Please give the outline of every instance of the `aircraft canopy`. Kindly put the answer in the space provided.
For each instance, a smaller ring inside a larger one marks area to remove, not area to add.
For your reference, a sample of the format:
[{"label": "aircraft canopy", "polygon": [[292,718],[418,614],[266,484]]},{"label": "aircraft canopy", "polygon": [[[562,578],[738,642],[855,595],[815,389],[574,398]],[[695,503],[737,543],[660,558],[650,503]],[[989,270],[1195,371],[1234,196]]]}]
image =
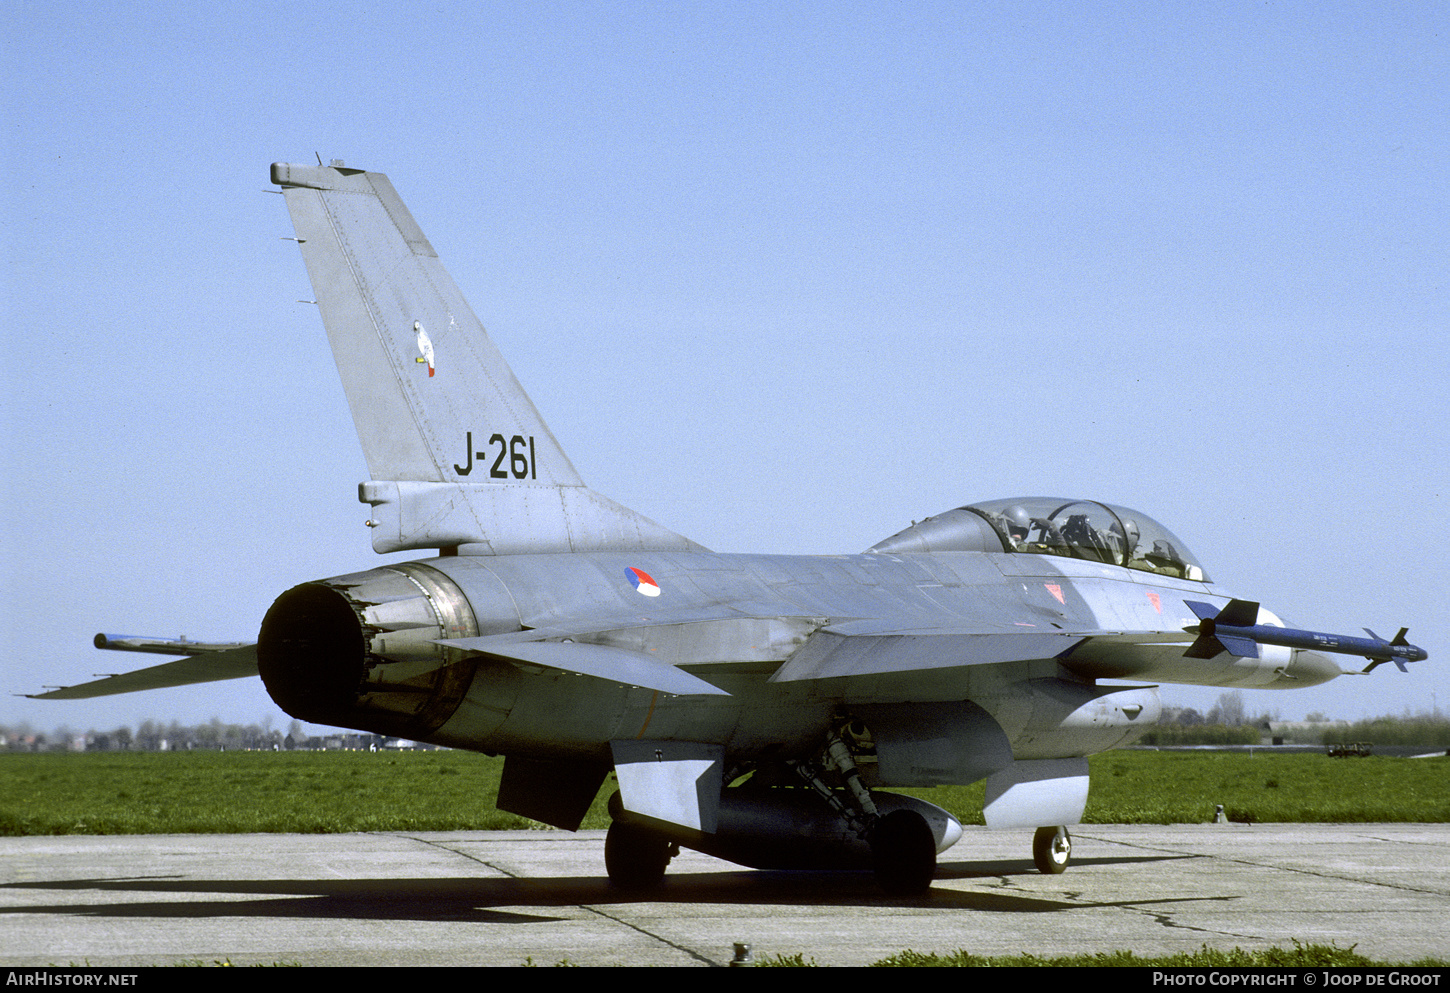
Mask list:
[{"label": "aircraft canopy", "polygon": [[1026,497],[990,501],[957,508],[926,519],[873,546],[869,552],[884,553],[964,551],[1041,554],[1082,559],[1201,582],[1208,581],[1203,569],[1181,541],[1155,520],[1140,512],[1100,502],[1049,497]]},{"label": "aircraft canopy", "polygon": [[1208,581],[1203,569],[1181,541],[1155,520],[1135,510],[1093,501],[1036,497],[989,501],[962,508],[983,518],[993,527],[1006,550],[1086,559],[1196,581]]}]

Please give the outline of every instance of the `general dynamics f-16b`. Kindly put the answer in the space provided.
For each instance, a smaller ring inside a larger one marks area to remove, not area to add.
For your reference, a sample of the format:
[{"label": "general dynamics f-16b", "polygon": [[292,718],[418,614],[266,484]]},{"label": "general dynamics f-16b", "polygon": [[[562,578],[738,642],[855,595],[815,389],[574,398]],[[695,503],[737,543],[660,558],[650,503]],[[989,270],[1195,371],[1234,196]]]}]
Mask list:
[{"label": "general dynamics f-16b", "polygon": [[1185,544],[1151,516],[1106,502],[1035,497],[975,502],[921,521],[854,556],[718,555],[586,487],[386,177],[334,163],[331,167],[273,164],[270,177],[283,191],[372,476],[359,486],[376,552],[429,551],[430,557],[301,584],[281,594],[263,618],[256,644],[219,644],[98,636],[98,646],[186,656],[151,668],[38,695],[58,700],[258,675],[280,708],[299,719],[506,756],[498,807],[574,831],[611,770],[617,779],[604,860],[612,881],[637,888],[659,883],[679,845],[759,868],[871,868],[891,893],[929,888],[938,854],[960,838],[960,823],[939,807],[886,789],[986,782],[985,819],[988,828],[1034,828],[1033,855],[1043,872],[1062,872],[1088,796],[1088,755],[1133,742],[1159,719],[1159,700],[1155,682],[1258,688],[1305,688],[1342,674],[1326,651],[1403,664],[1427,657],[1400,634],[1390,641],[1290,630],[1259,604],[1220,593]]}]

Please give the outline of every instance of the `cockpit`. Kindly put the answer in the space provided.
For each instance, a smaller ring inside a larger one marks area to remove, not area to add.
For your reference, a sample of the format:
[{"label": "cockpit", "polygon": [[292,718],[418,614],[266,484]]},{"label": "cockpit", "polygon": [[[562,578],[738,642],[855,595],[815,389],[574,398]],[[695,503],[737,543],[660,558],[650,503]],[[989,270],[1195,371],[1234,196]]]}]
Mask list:
[{"label": "cockpit", "polygon": [[1081,559],[1200,582],[1208,581],[1203,569],[1180,540],[1155,520],[1137,511],[1101,502],[1040,497],[995,500],[961,507],[913,525],[870,549],[874,552],[945,551],[979,551],[1037,554]]}]

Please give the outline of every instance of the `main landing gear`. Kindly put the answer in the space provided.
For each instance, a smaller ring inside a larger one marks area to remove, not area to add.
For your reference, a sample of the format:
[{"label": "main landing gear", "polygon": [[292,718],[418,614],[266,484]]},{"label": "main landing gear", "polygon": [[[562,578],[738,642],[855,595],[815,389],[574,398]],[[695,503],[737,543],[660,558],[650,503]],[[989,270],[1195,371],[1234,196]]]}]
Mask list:
[{"label": "main landing gear", "polygon": [[[936,870],[937,838],[927,818],[916,809],[888,809],[857,829],[841,819],[811,815],[803,819],[795,816],[805,807],[798,802],[772,807],[770,798],[762,798],[752,812],[756,834],[731,833],[722,851],[706,843],[699,850],[748,865],[769,868],[871,868],[880,887],[890,896],[909,897],[929,891]],[[681,848],[664,830],[625,820],[612,821],[605,839],[605,867],[611,883],[622,890],[639,892],[654,889],[663,883],[667,867]],[[819,849],[789,851],[791,838],[803,830],[819,830]],[[788,839],[783,847],[771,845],[772,839]],[[741,806],[753,802],[747,798],[733,801]],[[787,791],[803,801],[802,791]]]},{"label": "main landing gear", "polygon": [[1067,868],[1071,855],[1071,837],[1066,826],[1037,828],[1033,841],[1033,859],[1039,871],[1045,874],[1060,874]]},{"label": "main landing gear", "polygon": [[923,893],[930,888],[936,869],[936,844],[934,835],[925,818],[914,810],[898,809],[878,818],[871,833],[870,840],[875,878],[884,891],[893,896],[908,896]]},{"label": "main landing gear", "polygon": [[[635,891],[658,887],[681,844],[743,865],[774,869],[873,869],[878,885],[891,896],[908,897],[928,892],[935,874],[937,850],[956,842],[962,827],[948,812],[923,801],[890,793],[872,793],[861,781],[849,751],[833,731],[814,758],[783,761],[750,770],[762,783],[724,789],[710,833],[678,827],[644,815],[633,817],[623,806],[622,794],[611,801],[612,822],[605,843],[605,867],[613,885]],[[732,783],[742,772],[732,769],[723,779]],[[803,782],[809,789],[790,788]]]},{"label": "main landing gear", "polygon": [[[838,733],[832,731],[827,735],[822,752],[816,761],[791,762],[794,772],[817,792],[856,833],[869,844],[875,879],[885,892],[893,896],[914,896],[929,891],[936,869],[936,837],[923,814],[909,808],[880,812],[870,790],[862,783],[854,759]],[[836,791],[826,780],[826,776],[837,780],[846,788]]]},{"label": "main landing gear", "polygon": [[608,877],[614,885],[626,890],[642,890],[654,888],[662,883],[668,864],[680,852],[677,845],[658,833],[635,824],[613,821],[609,827],[605,842],[605,863]]}]

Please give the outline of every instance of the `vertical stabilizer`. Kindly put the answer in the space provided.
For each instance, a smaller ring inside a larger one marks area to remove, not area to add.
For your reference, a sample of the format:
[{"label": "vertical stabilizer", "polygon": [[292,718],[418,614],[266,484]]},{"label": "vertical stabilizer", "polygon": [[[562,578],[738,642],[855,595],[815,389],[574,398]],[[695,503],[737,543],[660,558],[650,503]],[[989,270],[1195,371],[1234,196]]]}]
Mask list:
[{"label": "vertical stabilizer", "polygon": [[698,548],[693,543],[588,489],[491,340],[385,175],[342,167],[302,166],[274,163],[271,181],[282,187],[372,477],[360,490],[360,498],[373,506],[374,546],[379,552],[416,548],[458,548],[469,553]]}]

